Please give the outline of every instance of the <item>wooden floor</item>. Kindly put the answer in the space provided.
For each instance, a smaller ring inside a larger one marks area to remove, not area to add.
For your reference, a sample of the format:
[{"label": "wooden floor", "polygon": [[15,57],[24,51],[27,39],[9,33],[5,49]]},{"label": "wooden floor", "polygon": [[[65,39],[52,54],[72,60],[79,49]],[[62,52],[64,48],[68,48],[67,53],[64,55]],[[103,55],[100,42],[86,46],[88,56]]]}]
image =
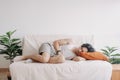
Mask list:
[{"label": "wooden floor", "polygon": [[112,80],[120,80],[120,64],[115,64],[111,66],[113,67],[112,75]]},{"label": "wooden floor", "polygon": [[8,80],[7,77],[7,75],[8,69],[4,68],[1,68],[0,71],[0,80]]},{"label": "wooden floor", "polygon": [[[112,79],[110,80],[120,80],[120,64],[116,64],[112,65],[113,69],[112,74]],[[0,80],[8,80],[7,77],[8,71],[10,71],[6,68],[0,68]]]}]

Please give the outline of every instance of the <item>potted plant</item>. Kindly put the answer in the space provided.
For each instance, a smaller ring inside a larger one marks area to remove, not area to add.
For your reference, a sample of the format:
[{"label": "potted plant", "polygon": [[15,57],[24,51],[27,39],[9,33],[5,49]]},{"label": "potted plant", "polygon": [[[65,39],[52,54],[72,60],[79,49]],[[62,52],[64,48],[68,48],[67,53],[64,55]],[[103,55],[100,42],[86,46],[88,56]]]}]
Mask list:
[{"label": "potted plant", "polygon": [[119,50],[115,47],[111,47],[107,46],[103,49],[101,49],[105,55],[107,55],[109,58],[109,62],[113,64],[119,64],[120,62],[120,54],[118,53],[113,53],[117,50]]},{"label": "potted plant", "polygon": [[10,64],[12,62],[13,58],[17,56],[22,55],[22,50],[20,44],[21,42],[19,38],[13,38],[12,35],[17,31],[16,30],[12,31],[6,32],[6,34],[2,35],[0,35],[0,45],[1,45],[5,48],[0,49],[0,54],[6,54],[4,57],[8,60],[10,60]]}]

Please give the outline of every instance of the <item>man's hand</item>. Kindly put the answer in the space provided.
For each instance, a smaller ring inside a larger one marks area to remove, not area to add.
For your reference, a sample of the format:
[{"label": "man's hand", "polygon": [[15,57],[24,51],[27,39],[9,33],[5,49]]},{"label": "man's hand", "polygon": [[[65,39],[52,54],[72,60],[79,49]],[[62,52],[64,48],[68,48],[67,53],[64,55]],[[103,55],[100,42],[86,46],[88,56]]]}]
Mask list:
[{"label": "man's hand", "polygon": [[72,43],[72,39],[60,39],[62,40],[58,40],[58,43],[61,45],[67,45]]},{"label": "man's hand", "polygon": [[78,56],[75,57],[71,60],[76,61],[85,61],[86,59],[82,57]]}]

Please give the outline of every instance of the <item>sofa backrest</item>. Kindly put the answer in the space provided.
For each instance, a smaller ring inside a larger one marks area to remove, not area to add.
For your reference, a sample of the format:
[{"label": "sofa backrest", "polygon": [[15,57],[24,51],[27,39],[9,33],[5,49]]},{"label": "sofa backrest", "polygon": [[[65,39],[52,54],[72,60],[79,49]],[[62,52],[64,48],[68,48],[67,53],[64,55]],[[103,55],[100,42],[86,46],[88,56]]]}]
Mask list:
[{"label": "sofa backrest", "polygon": [[23,41],[23,55],[36,54],[38,54],[40,45],[45,42],[51,42],[55,40],[67,38],[72,39],[74,43],[74,45],[79,46],[84,43],[89,43],[93,45],[94,45],[94,39],[93,35],[25,35]]}]

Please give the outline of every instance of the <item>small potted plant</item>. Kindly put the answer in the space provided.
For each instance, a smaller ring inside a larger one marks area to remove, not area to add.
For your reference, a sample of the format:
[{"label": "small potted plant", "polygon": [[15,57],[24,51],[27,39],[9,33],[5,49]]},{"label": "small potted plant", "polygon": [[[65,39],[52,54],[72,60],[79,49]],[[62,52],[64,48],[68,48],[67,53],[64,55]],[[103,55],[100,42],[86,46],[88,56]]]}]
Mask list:
[{"label": "small potted plant", "polygon": [[120,62],[120,54],[119,53],[115,53],[116,50],[119,50],[115,47],[111,47],[107,46],[103,49],[101,49],[105,55],[107,55],[109,58],[109,62],[113,64],[119,64]]},{"label": "small potted plant", "polygon": [[21,42],[19,38],[13,38],[12,35],[17,31],[15,30],[13,31],[6,32],[6,34],[2,35],[0,35],[0,45],[4,46],[2,47],[4,48],[0,49],[0,54],[6,54],[4,57],[8,60],[10,60],[10,64],[12,62],[13,58],[17,56],[22,55],[22,50],[20,44]]}]

